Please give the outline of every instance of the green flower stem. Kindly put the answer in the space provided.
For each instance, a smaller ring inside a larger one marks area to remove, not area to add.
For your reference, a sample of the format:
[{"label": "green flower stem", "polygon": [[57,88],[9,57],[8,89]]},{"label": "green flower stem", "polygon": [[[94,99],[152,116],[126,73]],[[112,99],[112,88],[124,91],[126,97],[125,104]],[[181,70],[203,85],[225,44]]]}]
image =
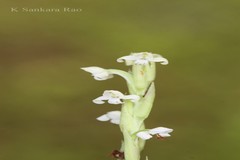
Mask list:
[{"label": "green flower stem", "polygon": [[139,102],[134,103],[128,100],[124,102],[123,107],[122,105],[121,117],[120,128],[123,134],[124,138],[124,142],[122,147],[120,148],[124,148],[125,159],[128,160],[140,160],[140,152],[144,149],[145,143],[145,141],[135,136],[134,133],[145,129],[144,121],[148,116],[152,108],[153,102],[155,95],[155,90],[154,83],[152,83],[147,92],[145,96],[139,100]]},{"label": "green flower stem", "polygon": [[124,151],[125,159],[128,160],[140,160],[140,149],[139,145],[138,138],[132,136],[133,133],[138,131],[139,130],[137,121],[136,120],[138,119],[134,119],[133,110],[133,103],[129,101],[125,101],[125,102],[122,107],[121,116],[120,128],[123,134],[124,138]]}]

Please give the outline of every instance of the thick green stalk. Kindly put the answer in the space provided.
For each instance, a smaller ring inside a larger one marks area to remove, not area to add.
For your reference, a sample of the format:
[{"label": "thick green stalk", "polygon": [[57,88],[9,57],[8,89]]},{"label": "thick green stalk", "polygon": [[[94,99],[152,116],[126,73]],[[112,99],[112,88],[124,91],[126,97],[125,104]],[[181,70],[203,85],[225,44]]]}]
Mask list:
[{"label": "thick green stalk", "polygon": [[139,130],[137,121],[134,119],[133,112],[133,103],[129,101],[126,101],[123,105],[122,107],[121,116],[120,128],[123,134],[124,138],[124,150],[125,160],[140,160],[140,150],[138,138],[132,135]]}]

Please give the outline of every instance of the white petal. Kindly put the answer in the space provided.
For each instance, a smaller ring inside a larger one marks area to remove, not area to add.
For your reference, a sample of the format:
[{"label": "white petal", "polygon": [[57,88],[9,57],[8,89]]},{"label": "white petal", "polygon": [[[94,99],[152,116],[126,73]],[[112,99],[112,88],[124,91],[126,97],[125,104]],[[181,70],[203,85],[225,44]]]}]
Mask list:
[{"label": "white petal", "polygon": [[167,65],[168,64],[168,60],[160,55],[156,54],[153,54],[154,57],[149,61],[155,62],[159,62],[163,65]]},{"label": "white petal", "polygon": [[152,129],[148,131],[151,135],[157,134],[161,134],[170,133],[174,130],[173,129],[162,127],[159,127]]},{"label": "white petal", "polygon": [[124,56],[117,59],[117,62],[121,62],[119,63],[124,62],[124,60],[127,61],[132,61],[136,59],[136,57],[132,55],[128,55],[130,56]]},{"label": "white petal", "polygon": [[125,96],[120,92],[115,90],[106,90],[105,92],[104,90],[103,96],[109,99],[111,98],[115,98],[113,97],[121,98]]},{"label": "white petal", "polygon": [[110,120],[111,123],[119,125],[120,123],[120,119],[116,120],[115,118],[114,120]]},{"label": "white petal", "polygon": [[144,140],[147,140],[153,137],[146,131],[141,131],[143,132],[138,132],[137,135],[138,137]]},{"label": "white petal", "polygon": [[111,104],[122,104],[123,102],[118,98],[112,98],[108,100],[108,103]]},{"label": "white petal", "polygon": [[153,62],[159,62],[163,65],[167,65],[169,63],[167,59],[163,58],[159,59],[154,59]]},{"label": "white petal", "polygon": [[96,75],[94,76],[93,76],[95,80],[99,80],[100,81],[110,79],[107,77],[100,77]]},{"label": "white petal", "polygon": [[97,120],[102,121],[109,121],[109,119],[111,123],[116,124],[120,124],[120,118],[121,112],[119,111],[112,111],[108,112],[105,114],[97,118]]},{"label": "white petal", "polygon": [[111,119],[105,114],[97,118],[96,119],[100,121],[107,121]]},{"label": "white petal", "polygon": [[107,99],[111,98],[112,96],[111,90],[105,90],[103,93],[103,97],[105,97]]},{"label": "white petal", "polygon": [[93,102],[97,104],[101,104],[106,103],[102,100],[108,100],[104,97],[103,96],[99,97],[93,100]]},{"label": "white petal", "polygon": [[130,66],[134,64],[134,61],[130,60],[126,60],[128,61],[125,61],[126,66]]},{"label": "white petal", "polygon": [[167,133],[163,133],[159,134],[161,137],[170,137],[171,135]]},{"label": "white petal", "polygon": [[110,119],[115,120],[120,120],[120,118],[121,112],[119,111],[110,111],[112,112],[108,112],[107,115]]},{"label": "white petal", "polygon": [[115,90],[111,90],[112,94],[117,97],[121,98],[125,96],[120,92]]},{"label": "white petal", "polygon": [[105,72],[103,72],[96,74],[93,75],[96,80],[106,80],[114,77],[112,76],[114,75],[109,74],[106,70]]},{"label": "white petal", "polygon": [[80,68],[87,72],[94,74],[99,73],[105,71],[105,69],[98,67],[93,66],[91,67],[84,67]]},{"label": "white petal", "polygon": [[133,101],[137,101],[141,98],[139,96],[135,95],[126,95],[122,98],[125,99],[129,99]]},{"label": "white petal", "polygon": [[92,101],[96,104],[104,104],[105,102],[101,100],[97,99],[95,99]]},{"label": "white petal", "polygon": [[94,78],[94,79],[99,80],[106,80],[111,78],[114,76],[111,74],[109,74],[107,70],[102,68],[93,66],[94,67],[86,67],[80,68],[87,72],[91,73]]}]

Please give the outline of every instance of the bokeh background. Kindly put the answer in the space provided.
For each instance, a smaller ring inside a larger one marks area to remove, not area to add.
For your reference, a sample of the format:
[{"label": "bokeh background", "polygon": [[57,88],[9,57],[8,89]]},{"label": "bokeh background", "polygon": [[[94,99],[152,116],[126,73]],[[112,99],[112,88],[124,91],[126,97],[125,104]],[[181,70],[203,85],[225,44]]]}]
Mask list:
[{"label": "bokeh background", "polygon": [[[98,1],[90,0],[31,0],[15,1],[1,0],[0,15],[0,115],[0,160],[95,160],[114,159],[108,156],[112,150],[119,148],[122,137],[117,126],[107,123],[101,123],[94,119],[108,111],[120,109],[120,106],[100,105],[93,104],[91,100],[101,95],[105,89],[116,89],[126,93],[125,81],[118,77],[105,81],[96,81],[87,73],[79,68],[92,65],[108,68],[129,69],[122,64],[116,63],[116,59],[132,52],[148,51],[161,54],[169,60],[170,64],[166,66],[158,65],[156,84],[157,90],[157,95],[154,107],[150,117],[146,122],[148,127],[164,126],[174,128],[172,137],[164,141],[150,140],[142,154],[143,158],[148,155],[150,160],[164,159],[173,160],[240,160],[240,105],[239,101],[240,89],[239,60],[240,24],[239,20],[240,10],[240,2],[235,0],[222,1],[212,0],[170,0],[149,1],[105,0]],[[82,13],[10,13],[10,7],[29,7],[60,8],[64,7],[81,8]]]}]

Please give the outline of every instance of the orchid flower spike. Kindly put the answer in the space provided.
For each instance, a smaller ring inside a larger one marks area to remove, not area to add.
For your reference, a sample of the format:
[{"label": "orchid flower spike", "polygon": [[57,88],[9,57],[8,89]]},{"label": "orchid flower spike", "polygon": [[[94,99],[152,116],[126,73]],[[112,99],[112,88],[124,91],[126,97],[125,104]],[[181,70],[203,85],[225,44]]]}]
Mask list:
[{"label": "orchid flower spike", "polygon": [[105,114],[97,118],[97,120],[102,121],[109,121],[114,124],[118,124],[116,125],[120,124],[120,118],[121,112],[119,111],[112,111],[108,112]]},{"label": "orchid flower spike", "polygon": [[138,137],[144,140],[148,140],[148,139],[152,138],[152,135],[156,135],[158,139],[159,138],[169,137],[172,136],[168,133],[170,133],[174,130],[173,129],[162,127],[156,127],[158,128],[154,128],[146,131],[141,131],[136,134],[137,136]]},{"label": "orchid flower spike", "polygon": [[168,64],[168,60],[160,55],[159,54],[155,54],[148,52],[141,52],[137,53],[131,53],[130,55],[121,57],[117,59],[117,62],[121,62],[120,63],[125,61],[127,65],[131,65],[135,64],[144,65],[149,64],[149,62],[159,62],[163,65],[167,65]]},{"label": "orchid flower spike", "polygon": [[135,95],[125,95],[118,91],[114,90],[107,90],[105,91],[104,91],[103,95],[93,100],[94,103],[99,104],[103,104],[105,99],[106,100],[107,100],[109,104],[121,104],[124,102],[120,100],[131,100],[133,102],[137,101],[141,98],[139,96]]},{"label": "orchid flower spike", "polygon": [[91,67],[86,67],[80,68],[87,72],[91,73],[94,78],[94,79],[99,80],[106,80],[114,77],[113,76],[113,75],[109,73],[106,69],[98,67],[93,66]]}]

